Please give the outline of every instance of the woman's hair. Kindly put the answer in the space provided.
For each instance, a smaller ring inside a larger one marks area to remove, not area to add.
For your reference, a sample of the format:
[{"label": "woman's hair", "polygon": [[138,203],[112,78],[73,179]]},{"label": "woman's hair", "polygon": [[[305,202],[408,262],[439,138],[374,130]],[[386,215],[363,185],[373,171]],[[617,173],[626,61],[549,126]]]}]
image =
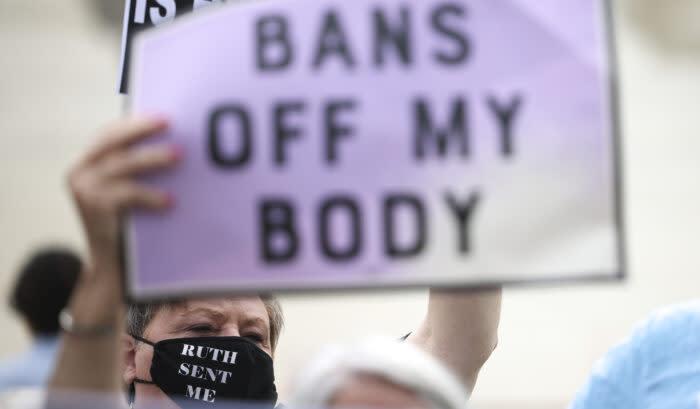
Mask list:
[{"label": "woman's hair", "polygon": [[59,330],[58,316],[60,312],[68,303],[71,294],[77,282],[81,268],[81,262],[78,256],[71,251],[58,247],[49,247],[37,251],[26,261],[21,270],[10,297],[10,306],[24,318],[34,333],[38,335],[55,335]]},{"label": "woman's hair", "polygon": [[[161,308],[171,306],[181,305],[184,301],[167,301],[169,302],[131,304],[128,309],[126,320],[126,330],[128,334],[142,337],[147,327],[155,315]],[[264,304],[269,318],[270,326],[270,339],[272,350],[275,350],[284,322],[283,314],[280,303],[274,296],[266,295],[260,295]]]},{"label": "woman's hair", "polygon": [[295,408],[326,408],[337,392],[356,377],[364,375],[377,377],[413,392],[434,408],[449,409],[464,409],[468,398],[468,394],[456,376],[436,359],[418,347],[409,343],[385,338],[371,338],[353,345],[329,347],[318,355],[301,372],[297,378],[290,405]]}]

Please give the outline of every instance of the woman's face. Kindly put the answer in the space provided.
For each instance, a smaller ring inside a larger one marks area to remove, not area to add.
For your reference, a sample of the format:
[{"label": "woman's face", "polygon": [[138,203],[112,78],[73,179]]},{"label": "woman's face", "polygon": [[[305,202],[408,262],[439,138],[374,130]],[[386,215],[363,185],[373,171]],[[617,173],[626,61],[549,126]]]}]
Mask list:
[{"label": "woman's face", "polygon": [[[155,343],[168,339],[194,337],[238,336],[250,340],[272,357],[269,316],[262,300],[258,297],[224,297],[188,301],[181,304],[166,306],[158,310],[143,334],[143,338]],[[125,364],[124,381],[128,384],[132,384],[135,378],[151,381],[150,368],[153,356],[153,348],[143,343],[137,343],[128,337],[125,340]],[[165,394],[155,385],[136,383],[137,401],[165,398]]]}]

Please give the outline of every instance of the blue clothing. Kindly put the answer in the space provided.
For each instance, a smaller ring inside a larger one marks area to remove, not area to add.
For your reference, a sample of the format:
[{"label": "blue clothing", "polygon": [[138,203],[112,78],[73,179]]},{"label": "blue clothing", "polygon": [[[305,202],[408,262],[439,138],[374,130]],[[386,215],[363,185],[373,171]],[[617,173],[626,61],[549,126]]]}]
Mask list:
[{"label": "blue clothing", "polygon": [[0,361],[0,392],[6,391],[11,389],[29,387],[43,387],[46,383],[53,370],[54,361],[57,353],[59,344],[58,337],[37,337],[30,349],[18,357],[3,361]]},{"label": "blue clothing", "polygon": [[700,394],[700,299],[661,310],[654,313],[642,324],[637,327],[630,336],[610,350],[594,367],[587,383],[579,392],[568,409],[699,409],[698,398]]}]

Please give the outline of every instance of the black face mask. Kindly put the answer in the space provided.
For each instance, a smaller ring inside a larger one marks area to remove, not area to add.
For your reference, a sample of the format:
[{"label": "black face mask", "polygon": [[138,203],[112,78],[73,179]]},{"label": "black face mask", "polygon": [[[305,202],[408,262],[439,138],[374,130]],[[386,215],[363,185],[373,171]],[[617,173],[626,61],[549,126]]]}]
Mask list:
[{"label": "black face mask", "polygon": [[134,338],[154,347],[154,353],[150,371],[152,381],[134,379],[138,383],[155,384],[182,408],[219,406],[234,401],[269,403],[271,407],[276,403],[277,394],[274,382],[273,362],[270,356],[249,340],[238,337],[208,337],[172,339],[161,341],[155,344],[138,336]]}]

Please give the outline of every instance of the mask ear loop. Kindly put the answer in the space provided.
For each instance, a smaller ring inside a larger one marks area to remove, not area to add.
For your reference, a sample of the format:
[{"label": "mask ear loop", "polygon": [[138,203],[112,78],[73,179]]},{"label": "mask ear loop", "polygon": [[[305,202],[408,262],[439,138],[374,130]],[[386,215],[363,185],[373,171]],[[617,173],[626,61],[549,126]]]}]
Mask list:
[{"label": "mask ear loop", "polygon": [[[143,380],[136,377],[129,387],[129,394],[128,399],[129,407],[132,408],[135,400],[135,383],[148,384],[155,384],[154,382],[150,381]],[[156,345],[152,342],[139,336],[131,335],[135,340],[145,343],[153,347]]]},{"label": "mask ear loop", "polygon": [[130,335],[136,340],[145,343],[153,347],[156,345],[152,342],[146,339],[136,335]]},{"label": "mask ear loop", "polygon": [[135,388],[134,383],[131,383],[129,386],[128,397],[128,401],[129,407],[130,409],[133,408],[135,397]]}]

